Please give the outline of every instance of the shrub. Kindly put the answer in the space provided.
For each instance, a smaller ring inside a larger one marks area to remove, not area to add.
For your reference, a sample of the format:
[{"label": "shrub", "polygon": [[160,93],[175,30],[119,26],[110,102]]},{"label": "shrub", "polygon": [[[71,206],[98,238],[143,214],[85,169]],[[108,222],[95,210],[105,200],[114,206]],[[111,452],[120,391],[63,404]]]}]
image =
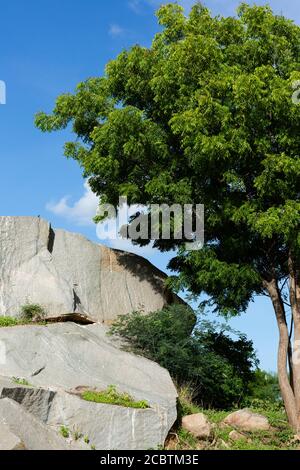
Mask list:
[{"label": "shrub", "polygon": [[121,406],[129,408],[134,408],[145,409],[150,407],[146,401],[135,401],[130,395],[126,393],[122,393],[118,392],[115,386],[111,385],[106,390],[102,391],[87,391],[83,392],[82,397],[84,400],[93,402],[97,403],[101,403],[114,405]]},{"label": "shrub", "polygon": [[[193,331],[195,323],[195,314],[188,308],[182,305],[173,305],[146,316],[139,312],[119,317],[111,328],[110,333],[126,339],[125,349],[144,356],[157,362],[168,370],[179,386],[189,383],[195,391],[194,401],[201,406],[221,408],[229,408],[241,402],[242,398],[248,393],[248,387],[254,375],[253,367],[257,365],[257,361],[252,342],[247,340],[245,336],[223,325],[219,326],[208,322],[199,322]],[[237,341],[231,338],[232,333],[237,336]]]},{"label": "shrub", "polygon": [[21,308],[21,319],[24,321],[35,322],[39,322],[43,320],[45,316],[45,311],[43,307],[41,305],[37,304],[31,304],[30,303],[23,305]]},{"label": "shrub", "polygon": [[62,425],[60,428],[60,433],[63,437],[67,439],[68,438],[70,437],[70,431],[66,426]]},{"label": "shrub", "polygon": [[26,379],[17,377],[13,377],[12,379],[14,383],[25,386],[32,386]]},{"label": "shrub", "polygon": [[9,317],[5,317],[1,316],[0,319],[0,327],[11,327],[16,326],[20,323],[18,319]]},{"label": "shrub", "polygon": [[250,401],[254,399],[259,400],[262,402],[266,402],[269,404],[278,404],[282,407],[282,403],[277,375],[260,370],[257,370],[254,375],[253,381],[251,383],[249,389],[249,396],[246,400]]}]

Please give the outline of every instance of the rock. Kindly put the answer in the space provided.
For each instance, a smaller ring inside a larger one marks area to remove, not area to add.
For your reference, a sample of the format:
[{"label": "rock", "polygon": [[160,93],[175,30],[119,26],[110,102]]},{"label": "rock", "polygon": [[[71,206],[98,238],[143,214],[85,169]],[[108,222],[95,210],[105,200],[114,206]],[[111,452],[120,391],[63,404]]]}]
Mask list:
[{"label": "rock", "polygon": [[[97,324],[84,326],[72,323],[63,323],[44,326],[22,326],[7,328],[0,328],[0,342],[6,349],[6,362],[0,365],[0,392],[3,399],[16,402],[24,410],[43,425],[58,428],[63,425],[81,431],[97,449],[143,449],[156,448],[163,445],[169,431],[177,417],[176,403],[177,399],[177,392],[167,371],[151,361],[131,354],[119,349],[119,343],[107,336],[107,327]],[[113,383],[119,391],[127,392],[137,400],[145,400],[150,405],[149,409],[129,409],[117,406],[105,405],[83,401],[80,397],[70,392],[80,386],[103,390]],[[21,377],[26,379],[33,387],[21,386],[9,381],[7,377]]]},{"label": "rock", "polygon": [[0,422],[0,451],[15,450],[24,450],[25,448],[23,443],[19,437],[12,433],[8,425],[2,422]]},{"label": "rock", "polygon": [[230,449],[230,447],[222,438],[219,442],[219,445],[225,449]]},{"label": "rock", "polygon": [[22,442],[27,450],[69,450],[76,447],[70,445],[68,442],[58,435],[57,431],[45,425],[32,415],[24,410],[19,404],[7,398],[0,399],[0,427],[4,424],[9,427],[10,431],[16,436],[18,436],[19,441]]},{"label": "rock", "polygon": [[182,422],[182,427],[189,432],[195,437],[201,439],[207,439],[211,436],[212,427],[210,423],[204,414],[199,413],[197,414],[190,415],[183,417]]},{"label": "rock", "polygon": [[235,430],[234,430],[229,433],[229,437],[232,441],[236,441],[247,440],[247,437],[244,435],[240,433]]},{"label": "rock", "polygon": [[57,393],[51,406],[47,423],[53,426],[67,425],[68,428],[79,430],[80,434],[88,437],[90,443],[98,450],[135,450],[156,449],[164,444],[166,438],[169,431],[169,426],[167,414],[161,407],[156,407],[145,409],[136,409],[110,405],[100,404],[85,401],[77,396],[64,393]]},{"label": "rock", "polygon": [[183,302],[164,287],[166,276],[145,259],[135,255],[107,248],[89,241],[81,235],[52,229],[49,223],[42,219],[33,217],[0,217],[0,315],[15,317],[20,314],[21,306],[27,303],[41,304],[49,318],[77,313],[95,322],[111,323],[119,315],[128,313],[142,308],[146,313],[160,309],[168,303]]},{"label": "rock", "polygon": [[1,398],[8,398],[22,405],[24,409],[25,409],[31,413],[44,423],[47,423],[48,417],[50,411],[51,405],[56,394],[54,391],[40,388],[35,388],[19,386],[14,388],[7,387],[3,387],[1,393]]},{"label": "rock", "polygon": [[243,409],[235,412],[229,415],[225,418],[224,423],[231,426],[239,429],[243,431],[267,431],[271,429],[268,419],[264,416],[256,413],[254,413],[247,409]]}]

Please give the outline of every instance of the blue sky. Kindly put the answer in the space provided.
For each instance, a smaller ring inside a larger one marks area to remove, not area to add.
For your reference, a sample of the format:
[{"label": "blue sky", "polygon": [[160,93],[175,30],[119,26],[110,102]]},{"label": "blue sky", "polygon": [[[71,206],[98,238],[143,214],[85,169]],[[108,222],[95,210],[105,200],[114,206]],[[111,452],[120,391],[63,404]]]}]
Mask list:
[{"label": "blue sky", "polygon": [[[96,231],[90,220],[95,210],[95,198],[84,184],[80,170],[75,162],[66,160],[63,156],[62,146],[69,137],[68,132],[53,134],[41,134],[33,125],[34,114],[38,111],[51,111],[56,96],[63,92],[73,91],[77,83],[91,76],[101,75],[107,62],[114,57],[123,49],[137,43],[148,46],[158,28],[154,14],[155,9],[162,2],[158,0],[27,0],[9,0],[1,3],[0,56],[0,80],[5,81],[7,88],[7,104],[0,106],[0,153],[2,177],[0,188],[0,215],[40,215],[50,220],[54,226],[80,232],[96,241]],[[258,299],[242,317],[233,320],[231,324],[245,333],[253,340],[263,367],[275,371],[277,339],[275,320],[268,299]],[[278,12],[300,22],[299,0],[272,0],[268,3]],[[206,0],[206,4],[215,14],[232,15],[239,2],[230,0]],[[163,270],[166,266],[167,256],[147,250],[143,254]],[[180,2],[188,11],[193,0],[184,0]],[[265,4],[262,0],[256,4]]]}]

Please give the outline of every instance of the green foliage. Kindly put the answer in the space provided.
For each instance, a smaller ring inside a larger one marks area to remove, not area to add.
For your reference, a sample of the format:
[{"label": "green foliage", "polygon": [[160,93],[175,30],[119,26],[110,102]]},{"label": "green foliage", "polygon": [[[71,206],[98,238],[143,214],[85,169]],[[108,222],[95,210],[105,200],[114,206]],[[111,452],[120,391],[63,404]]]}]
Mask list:
[{"label": "green foliage", "polygon": [[33,321],[34,322],[39,322],[43,320],[46,314],[44,309],[41,305],[28,303],[28,304],[23,305],[21,308],[21,320],[29,322]]},{"label": "green foliage", "polygon": [[0,319],[0,328],[3,327],[11,327],[19,325],[20,323],[18,319],[10,317],[5,317],[1,316]]},{"label": "green foliage", "polygon": [[[35,124],[43,131],[54,131],[72,125],[76,140],[65,145],[65,155],[78,161],[93,190],[103,201],[117,205],[119,195],[127,195],[130,203],[204,203],[206,210],[206,248],[197,252],[186,253],[183,248],[170,267],[181,275],[175,286],[188,288],[197,295],[205,292],[210,297],[212,306],[224,315],[237,314],[245,310],[255,295],[264,293],[263,281],[275,276],[278,282],[287,276],[287,253],[292,250],[294,258],[299,258],[300,246],[299,228],[300,214],[299,188],[300,180],[299,146],[300,107],[292,102],[293,83],[300,78],[300,28],[290,20],[274,14],[268,6],[252,6],[242,3],[235,18],[213,17],[207,8],[197,3],[186,18],[182,8],[174,4],[162,6],[157,14],[161,30],[154,38],[151,47],[135,46],[121,54],[107,65],[105,77],[90,79],[78,85],[76,93],[59,96],[52,114],[38,113]],[[162,249],[171,249],[182,244],[174,239],[169,242],[157,240],[155,245]]]},{"label": "green foliage", "polygon": [[27,386],[31,386],[32,388],[32,386],[26,379],[17,377],[13,377],[12,379],[14,383],[21,385]]},{"label": "green foliage", "polygon": [[275,406],[282,407],[282,403],[280,395],[279,385],[277,375],[266,372],[258,369],[257,369],[249,387],[249,397],[247,397],[247,405],[252,403],[266,403],[266,406]]},{"label": "green foliage", "polygon": [[226,331],[226,326],[221,325],[221,330],[217,332],[217,326],[203,321],[193,330],[195,322],[195,317],[191,309],[181,305],[173,305],[162,310],[146,316],[139,312],[119,317],[111,328],[111,334],[118,335],[127,340],[126,349],[142,355],[157,362],[163,367],[167,368],[172,376],[179,385],[191,384],[194,391],[195,401],[205,406],[224,407],[231,407],[240,401],[247,392],[249,384],[253,376],[252,368],[257,362],[252,342],[246,340],[245,336],[235,332],[239,338],[235,341],[227,335],[233,331]]},{"label": "green foliage", "polygon": [[139,401],[135,401],[128,393],[121,393],[117,391],[116,386],[112,385],[105,390],[100,392],[91,390],[83,392],[82,397],[84,400],[93,402],[97,403],[101,403],[120,406],[129,408],[146,409],[150,407],[147,402],[143,400]]},{"label": "green foliage", "polygon": [[66,438],[66,439],[70,437],[70,432],[69,428],[63,425],[60,428],[60,433],[62,436],[62,437]]}]

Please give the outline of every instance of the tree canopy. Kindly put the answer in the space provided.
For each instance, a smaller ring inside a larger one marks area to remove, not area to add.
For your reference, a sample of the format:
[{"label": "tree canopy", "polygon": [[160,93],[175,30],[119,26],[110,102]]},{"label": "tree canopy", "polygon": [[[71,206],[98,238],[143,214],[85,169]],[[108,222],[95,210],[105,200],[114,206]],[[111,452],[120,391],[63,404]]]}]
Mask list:
[{"label": "tree canopy", "polygon": [[205,248],[195,252],[186,252],[178,241],[156,241],[156,246],[166,249],[178,244],[180,253],[169,265],[180,274],[175,283],[178,288],[186,287],[196,295],[206,293],[217,311],[225,316],[244,312],[255,295],[267,294],[272,298],[280,333],[279,379],[291,422],[296,429],[300,409],[300,366],[296,367],[290,384],[286,368],[287,356],[292,357],[291,336],[287,326],[285,302],[288,295],[295,325],[295,341],[300,343],[300,271],[299,267],[300,179],[299,143],[300,109],[292,100],[294,83],[300,79],[300,27],[284,17],[273,14],[271,8],[241,4],[235,17],[213,17],[207,8],[198,2],[187,17],[180,6],[171,4],[161,7],[157,14],[161,30],[155,37],[151,47],[134,46],[109,63],[103,77],[90,79],[79,85],[75,93],[59,96],[53,114],[38,113],[35,124],[44,132],[66,128],[71,123],[77,140],[65,145],[65,155],[78,161],[93,190],[103,201],[117,205],[119,196],[127,195],[129,202],[148,205],[152,203],[180,204],[201,203],[205,205]]}]

